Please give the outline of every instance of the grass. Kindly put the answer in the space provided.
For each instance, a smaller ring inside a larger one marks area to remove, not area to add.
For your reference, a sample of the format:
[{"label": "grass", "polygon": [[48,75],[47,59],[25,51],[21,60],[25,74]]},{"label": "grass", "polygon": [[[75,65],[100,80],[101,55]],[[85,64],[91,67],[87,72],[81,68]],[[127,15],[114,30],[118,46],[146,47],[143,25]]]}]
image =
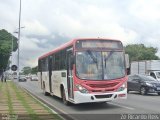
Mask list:
[{"label": "grass", "polygon": [[63,120],[63,119],[58,116],[58,115],[53,113],[53,111],[46,106],[44,106],[41,102],[36,100],[32,97],[37,104],[39,104],[39,105],[44,107],[44,109],[48,111],[49,114],[50,112],[50,116],[51,115],[58,120],[58,119]]},{"label": "grass", "polygon": [[8,88],[8,84],[6,84],[7,92],[6,90],[7,95],[6,93],[7,97],[7,101],[9,109],[9,114],[14,114],[13,109],[12,101],[10,95],[11,97],[10,92]]},{"label": "grass", "polygon": [[15,85],[12,81],[11,86],[15,92],[17,97],[21,102],[24,107],[29,115],[33,120],[38,120],[39,119],[38,116],[27,102],[24,98],[23,95],[24,97],[24,93],[21,92],[25,92],[20,90],[19,90],[17,86],[15,86]]},{"label": "grass", "polygon": [[21,107],[25,110],[26,114],[30,119],[34,120],[38,120],[42,119],[40,113],[37,113],[39,112],[35,110],[37,109],[33,107],[32,105],[38,106],[37,110],[41,110],[48,115],[50,116],[48,117],[58,120],[62,120],[62,118],[61,118],[46,106],[42,103],[39,101],[38,101],[31,96],[26,92],[19,86],[15,84],[15,83],[11,81],[7,81],[6,83],[1,83],[0,81],[0,101],[2,97],[3,98],[7,99],[6,100],[6,104],[8,105],[9,111],[8,109],[8,114],[19,114],[15,112],[16,105],[15,107],[13,103],[15,99],[18,104],[20,104],[20,108]]},{"label": "grass", "polygon": [[[41,102],[36,100],[33,96],[31,96],[34,102],[41,106],[46,110],[48,111],[49,115],[51,115],[57,120],[64,120],[57,115],[58,114],[52,113],[54,112],[42,103]],[[27,94],[29,95],[28,92]]]}]

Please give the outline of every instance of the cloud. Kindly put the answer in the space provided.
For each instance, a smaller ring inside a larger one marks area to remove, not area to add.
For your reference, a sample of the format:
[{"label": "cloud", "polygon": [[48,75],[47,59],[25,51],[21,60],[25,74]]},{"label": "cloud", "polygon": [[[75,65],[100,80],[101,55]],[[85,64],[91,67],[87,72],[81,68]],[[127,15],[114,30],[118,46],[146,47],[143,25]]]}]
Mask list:
[{"label": "cloud", "polygon": [[[159,38],[160,34],[160,0],[124,0],[120,2],[117,0],[57,0],[40,0],[36,1],[30,0],[22,0],[22,11],[21,26],[26,26],[21,32],[21,36],[22,36],[20,45],[21,49],[21,62],[22,66],[29,65],[33,65],[37,64],[37,58],[44,53],[49,51],[66,42],[73,38],[92,37],[96,37],[120,39],[124,45],[135,43],[142,43],[148,46],[156,47],[160,50]],[[1,0],[0,11],[7,11],[0,13],[0,27],[8,30],[12,33],[16,29],[18,25],[18,20],[19,4],[17,0],[7,0],[3,1]],[[160,56],[160,52],[158,52],[159,57]]]},{"label": "cloud", "polygon": [[154,2],[151,0],[143,0],[139,1],[135,0],[135,1],[131,3],[133,4],[131,4],[129,9],[134,16],[143,21],[147,22],[151,22],[155,21],[154,22],[158,20],[160,20],[160,16],[159,12],[160,8],[159,9],[160,4],[160,1],[159,0],[155,0]]},{"label": "cloud", "polygon": [[[53,38],[53,36],[45,36],[45,38],[38,39],[37,40],[38,36],[30,37],[22,36],[20,40],[20,64],[21,66],[20,65],[21,70],[24,66],[29,66],[33,67],[38,65],[38,58],[44,54],[52,50],[58,46],[64,43],[65,42],[67,37],[65,37],[55,34]],[[15,57],[18,55],[14,55]],[[16,57],[15,61],[17,59]],[[57,42],[58,41],[60,42]]]},{"label": "cloud", "polygon": [[26,26],[25,30],[25,34],[28,35],[43,35],[41,36],[45,35],[49,35],[50,33],[48,29],[42,24],[37,20],[34,20],[30,21],[26,21],[24,22],[24,26]]}]

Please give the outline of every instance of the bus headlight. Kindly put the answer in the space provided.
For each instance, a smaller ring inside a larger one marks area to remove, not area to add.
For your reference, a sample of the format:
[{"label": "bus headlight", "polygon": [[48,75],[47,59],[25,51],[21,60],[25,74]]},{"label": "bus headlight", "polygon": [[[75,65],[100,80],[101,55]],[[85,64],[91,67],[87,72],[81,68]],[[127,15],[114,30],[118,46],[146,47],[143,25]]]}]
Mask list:
[{"label": "bus headlight", "polygon": [[82,93],[88,93],[88,90],[82,86],[78,84],[77,83],[76,88]]},{"label": "bus headlight", "polygon": [[117,92],[123,91],[126,87],[127,85],[127,83],[122,84],[118,89]]}]

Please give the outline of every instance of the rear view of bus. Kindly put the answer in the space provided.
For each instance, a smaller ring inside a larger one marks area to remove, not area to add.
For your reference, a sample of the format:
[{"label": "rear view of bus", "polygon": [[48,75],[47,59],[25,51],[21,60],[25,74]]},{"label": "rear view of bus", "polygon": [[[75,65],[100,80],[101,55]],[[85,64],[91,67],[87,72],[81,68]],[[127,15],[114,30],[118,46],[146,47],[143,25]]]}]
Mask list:
[{"label": "rear view of bus", "polygon": [[75,44],[75,68],[73,77],[74,85],[74,95],[73,93],[75,103],[94,102],[100,102],[111,101],[118,98],[126,98],[127,96],[127,82],[126,84],[127,79],[125,66],[125,62],[124,51],[123,46],[121,42],[116,40],[94,39],[89,39],[87,40],[77,40]]}]

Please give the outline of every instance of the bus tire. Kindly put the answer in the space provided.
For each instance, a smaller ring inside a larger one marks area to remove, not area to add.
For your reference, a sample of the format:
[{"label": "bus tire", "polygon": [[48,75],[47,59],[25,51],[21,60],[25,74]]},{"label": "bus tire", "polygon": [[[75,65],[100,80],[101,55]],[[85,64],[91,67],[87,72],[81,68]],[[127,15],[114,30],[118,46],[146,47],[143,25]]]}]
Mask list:
[{"label": "bus tire", "polygon": [[44,92],[45,97],[46,96],[47,96],[51,95],[47,92]]},{"label": "bus tire", "polygon": [[66,96],[64,88],[63,88],[61,92],[62,92],[62,98],[63,102],[65,105],[69,105],[69,101],[66,100]]}]

